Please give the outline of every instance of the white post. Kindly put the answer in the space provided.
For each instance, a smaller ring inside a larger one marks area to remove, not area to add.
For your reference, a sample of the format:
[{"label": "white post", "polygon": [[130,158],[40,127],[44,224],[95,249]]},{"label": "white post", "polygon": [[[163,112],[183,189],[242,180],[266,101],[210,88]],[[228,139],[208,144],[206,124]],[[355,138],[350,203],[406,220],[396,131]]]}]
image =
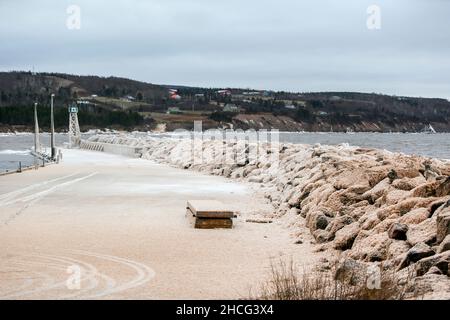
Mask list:
[{"label": "white post", "polygon": [[39,127],[38,123],[37,108],[37,103],[35,103],[34,106],[34,113],[35,131],[35,140],[34,138],[35,146],[35,152],[39,152],[40,151],[39,138]]},{"label": "white post", "polygon": [[56,156],[55,142],[55,138],[54,133],[55,135],[54,124],[54,106],[53,102],[55,94],[51,94],[51,158],[54,160]]}]

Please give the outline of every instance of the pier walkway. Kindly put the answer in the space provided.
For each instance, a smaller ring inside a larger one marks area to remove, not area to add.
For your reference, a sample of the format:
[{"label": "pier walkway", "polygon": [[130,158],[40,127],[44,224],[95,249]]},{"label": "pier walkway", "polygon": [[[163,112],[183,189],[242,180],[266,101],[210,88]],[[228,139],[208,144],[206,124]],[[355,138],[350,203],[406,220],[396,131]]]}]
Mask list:
[{"label": "pier walkway", "polygon": [[172,168],[147,161],[91,151],[65,150],[62,164],[22,173],[0,177],[0,299],[15,299],[59,298],[68,299],[88,298],[92,299],[133,298],[139,299],[214,298],[244,298],[268,276],[271,261],[292,257],[305,264],[313,261],[312,249],[309,244],[295,245],[286,228],[279,224],[258,224],[246,223],[244,217],[238,218],[232,230],[195,230],[185,216],[187,199],[219,199],[241,211],[268,210],[261,198],[253,194],[248,186],[217,177]]}]

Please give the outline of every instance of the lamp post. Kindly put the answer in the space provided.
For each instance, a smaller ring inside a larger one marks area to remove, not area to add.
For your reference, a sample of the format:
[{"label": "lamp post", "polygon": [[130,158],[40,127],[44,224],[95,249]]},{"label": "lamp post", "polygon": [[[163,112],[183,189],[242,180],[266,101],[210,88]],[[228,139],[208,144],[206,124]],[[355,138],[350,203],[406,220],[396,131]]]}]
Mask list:
[{"label": "lamp post", "polygon": [[55,143],[54,128],[54,98],[55,94],[51,94],[51,158],[54,159],[55,159],[56,155]]},{"label": "lamp post", "polygon": [[37,107],[38,103],[35,103],[34,106],[34,115],[35,129],[34,140],[35,146],[34,151],[37,152],[35,153],[40,152],[39,139],[39,128],[38,124]]}]

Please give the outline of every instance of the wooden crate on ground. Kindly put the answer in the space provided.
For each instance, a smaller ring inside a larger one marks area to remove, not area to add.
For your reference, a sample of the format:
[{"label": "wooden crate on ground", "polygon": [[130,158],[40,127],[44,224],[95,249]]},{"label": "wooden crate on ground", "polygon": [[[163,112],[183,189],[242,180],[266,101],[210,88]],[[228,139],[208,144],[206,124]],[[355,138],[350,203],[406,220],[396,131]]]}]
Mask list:
[{"label": "wooden crate on ground", "polygon": [[233,224],[232,218],[234,217],[234,212],[228,208],[226,208],[224,204],[219,201],[211,200],[191,200],[187,202],[187,213],[195,218],[195,228],[202,229],[230,228],[232,228]]}]

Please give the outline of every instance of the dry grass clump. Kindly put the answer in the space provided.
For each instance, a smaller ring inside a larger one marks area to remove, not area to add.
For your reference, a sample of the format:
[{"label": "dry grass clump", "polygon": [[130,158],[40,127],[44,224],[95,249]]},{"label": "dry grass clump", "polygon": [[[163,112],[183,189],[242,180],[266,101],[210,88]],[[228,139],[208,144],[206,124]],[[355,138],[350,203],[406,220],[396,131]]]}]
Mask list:
[{"label": "dry grass clump", "polygon": [[380,289],[371,289],[372,286],[368,285],[368,276],[363,277],[351,275],[343,279],[336,279],[333,271],[329,272],[308,271],[298,272],[293,262],[287,263],[281,261],[276,265],[272,264],[270,279],[263,284],[260,291],[259,299],[266,300],[403,300],[407,298],[418,298],[414,292],[410,292],[411,286],[410,277],[405,281],[400,281],[393,271],[381,271]]}]

